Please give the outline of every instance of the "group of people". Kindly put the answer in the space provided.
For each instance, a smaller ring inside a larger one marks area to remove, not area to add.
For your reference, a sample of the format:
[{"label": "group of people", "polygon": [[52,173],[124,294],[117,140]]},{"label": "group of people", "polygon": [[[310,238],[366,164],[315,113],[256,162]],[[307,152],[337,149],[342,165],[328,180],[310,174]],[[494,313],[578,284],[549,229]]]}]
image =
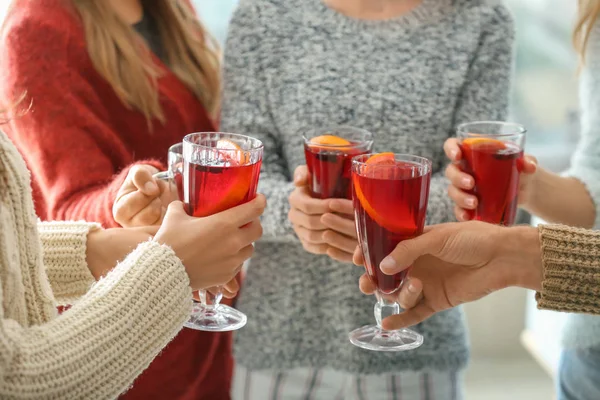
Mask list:
[{"label": "group of people", "polygon": [[[470,350],[460,304],[511,285],[537,290],[539,307],[581,313],[600,313],[599,274],[600,234],[562,226],[506,228],[464,220],[478,200],[467,193],[475,181],[455,166],[462,156],[453,135],[456,125],[470,120],[506,120],[513,60],[514,32],[512,17],[500,0],[241,0],[231,21],[223,58],[188,0],[13,0],[3,25],[0,46],[0,101],[4,110],[0,150],[0,398],[13,399],[386,399],[461,400],[462,378]],[[353,125],[373,132],[376,151],[417,154],[433,161],[427,231],[419,238],[401,243],[382,265],[383,272],[393,273],[415,264],[398,297],[406,311],[382,322],[387,330],[414,325],[425,338],[421,349],[397,353],[367,352],[349,344],[347,332],[371,321],[372,300],[359,292],[374,293],[373,284],[348,262],[362,263],[349,199],[312,199],[309,193],[300,131],[307,126]],[[598,0],[581,0],[574,41],[581,56],[582,139],[568,173],[561,176],[545,171],[529,155],[521,179],[520,206],[548,221],[588,229],[600,223],[600,124],[596,124],[600,99],[600,35]],[[190,218],[165,184],[152,176],[165,168],[168,148],[189,133],[218,131],[248,134],[264,142],[264,156],[258,196],[251,202],[205,218]],[[599,399],[600,318],[575,314],[567,331],[559,387],[560,400]],[[229,301],[248,316],[247,326],[234,335],[181,329],[192,308],[192,291],[226,284]],[[247,260],[249,265],[242,282],[240,270]]]}]

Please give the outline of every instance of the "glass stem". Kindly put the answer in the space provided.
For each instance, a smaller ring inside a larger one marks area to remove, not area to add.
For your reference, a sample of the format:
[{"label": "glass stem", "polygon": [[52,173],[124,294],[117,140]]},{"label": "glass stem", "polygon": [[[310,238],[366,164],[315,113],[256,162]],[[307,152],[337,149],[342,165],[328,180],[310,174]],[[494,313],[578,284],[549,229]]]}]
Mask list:
[{"label": "glass stem", "polygon": [[199,290],[199,295],[200,301],[203,307],[207,310],[215,311],[218,307],[221,301],[223,296],[221,287],[218,287],[216,294],[214,295],[208,291],[204,290]]},{"label": "glass stem", "polygon": [[400,307],[398,303],[394,301],[390,301],[384,298],[384,297],[381,293],[377,292],[376,294],[377,302],[374,307],[374,313],[376,321],[378,327],[383,330],[382,325],[382,320],[389,316],[396,315],[400,313]]}]

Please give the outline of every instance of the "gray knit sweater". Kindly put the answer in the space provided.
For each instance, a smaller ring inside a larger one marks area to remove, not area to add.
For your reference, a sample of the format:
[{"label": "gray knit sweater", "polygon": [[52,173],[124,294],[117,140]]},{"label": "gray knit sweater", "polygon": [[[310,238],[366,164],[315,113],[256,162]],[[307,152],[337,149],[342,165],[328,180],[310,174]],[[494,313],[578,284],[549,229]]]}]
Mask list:
[{"label": "gray knit sweater", "polygon": [[347,337],[348,331],[374,322],[373,311],[374,298],[361,295],[357,283],[362,269],[304,252],[288,220],[288,197],[293,188],[291,175],[296,167],[305,163],[302,138],[298,131],[305,127],[346,124],[366,129],[374,134],[375,150],[416,154],[433,160],[433,174],[427,223],[448,222],[453,214],[443,173],[445,162],[442,146],[458,123],[472,120],[505,119],[512,62],[513,28],[511,17],[504,6],[495,1],[475,0],[426,0],[410,14],[382,22],[355,20],[332,10],[319,0],[242,0],[232,21],[226,46],[222,130],[255,135],[265,143],[265,153],[259,190],[268,197],[268,209],[263,219],[265,235],[256,248],[238,304],[248,316],[248,325],[236,335],[235,356],[241,365],[250,369],[281,369],[322,366],[359,374],[422,369],[454,370],[464,367],[468,359],[468,348],[462,312],[457,309],[441,313],[414,328],[425,336],[424,345],[417,350],[392,354],[365,351],[351,345]]}]

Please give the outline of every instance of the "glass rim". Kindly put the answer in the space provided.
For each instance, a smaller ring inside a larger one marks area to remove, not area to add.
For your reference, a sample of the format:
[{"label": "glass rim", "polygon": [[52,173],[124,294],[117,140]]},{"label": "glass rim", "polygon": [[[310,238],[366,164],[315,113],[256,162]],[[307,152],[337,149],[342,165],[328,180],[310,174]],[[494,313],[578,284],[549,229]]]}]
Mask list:
[{"label": "glass rim", "polygon": [[180,154],[178,153],[182,153],[183,149],[183,142],[182,142],[171,145],[169,148],[169,152]]},{"label": "glass rim", "polygon": [[219,149],[219,151],[226,152],[236,152],[240,151],[251,152],[259,151],[264,149],[264,145],[261,140],[257,139],[252,136],[234,133],[224,132],[195,132],[186,135],[183,139],[182,147],[186,144],[190,145],[197,148],[212,149],[216,148],[213,146],[209,146],[201,144],[195,143],[191,140],[192,137],[196,137],[204,135],[208,136],[213,135],[228,135],[228,136],[245,140],[249,140],[252,144],[251,149]]},{"label": "glass rim", "polygon": [[330,144],[322,145],[312,144],[306,134],[307,128],[303,128],[304,133],[302,135],[305,144],[309,146],[317,146],[327,148],[352,148],[365,146],[366,144],[373,143],[373,134],[369,131],[365,129],[352,126],[348,125],[340,125],[336,126],[320,128],[312,128],[317,130],[322,130],[324,134],[327,132],[335,132],[336,130],[345,129],[357,132],[356,133],[364,135],[366,139],[353,144],[337,145],[328,145]]},{"label": "glass rim", "polygon": [[[528,132],[524,125],[517,123],[501,121],[472,121],[463,123],[457,126],[456,130],[459,136],[470,137],[506,137],[523,136]],[[485,124],[495,126],[499,126],[512,127],[516,131],[509,133],[480,133],[474,132],[470,129],[465,129],[470,126],[483,125]]]},{"label": "glass rim", "polygon": [[[410,154],[402,153],[391,153],[394,155],[394,159],[400,161],[413,162],[419,167],[426,167],[426,170],[422,173],[418,176],[423,176],[431,172],[433,164],[431,160],[425,157]],[[384,153],[370,153],[354,156],[352,159],[352,171],[356,173],[355,167],[367,166],[368,165],[370,169],[374,169],[388,167],[388,168],[393,166],[386,164],[382,165],[372,164],[370,166],[367,161],[370,157],[379,154],[386,154]],[[404,169],[408,169],[408,167],[403,167],[398,164],[397,168]]]}]

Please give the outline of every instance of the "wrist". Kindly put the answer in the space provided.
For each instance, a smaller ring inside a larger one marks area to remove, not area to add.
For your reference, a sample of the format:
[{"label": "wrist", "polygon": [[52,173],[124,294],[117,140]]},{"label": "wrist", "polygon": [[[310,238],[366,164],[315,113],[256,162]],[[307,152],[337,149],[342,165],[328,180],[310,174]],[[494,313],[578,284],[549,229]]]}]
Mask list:
[{"label": "wrist", "polygon": [[507,276],[506,280],[507,286],[513,286],[525,288],[533,290],[540,290],[541,286],[543,271],[542,263],[541,246],[538,229],[530,226],[520,226],[516,227],[503,229],[503,240],[500,241],[501,245],[501,251],[504,255],[504,265]]},{"label": "wrist", "polygon": [[100,279],[107,272],[103,267],[104,263],[102,262],[103,256],[103,252],[107,251],[110,232],[104,229],[96,229],[89,232],[87,236],[86,255],[86,260],[89,270],[96,280]]}]

